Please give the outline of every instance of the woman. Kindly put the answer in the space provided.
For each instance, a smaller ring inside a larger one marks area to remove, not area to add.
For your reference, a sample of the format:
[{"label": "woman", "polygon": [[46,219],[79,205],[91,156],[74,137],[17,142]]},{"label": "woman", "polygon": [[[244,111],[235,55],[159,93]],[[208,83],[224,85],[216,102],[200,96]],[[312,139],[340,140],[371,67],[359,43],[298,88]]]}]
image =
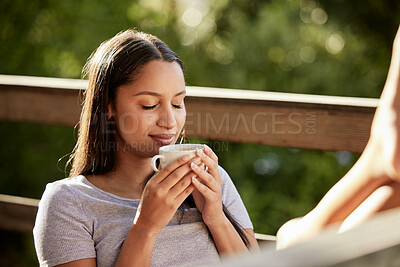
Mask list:
[{"label": "woman", "polygon": [[128,30],[103,43],[92,55],[85,67],[89,82],[86,92],[81,116],[78,140],[72,156],[72,168],[70,177],[47,185],[40,203],[34,230],[35,245],[41,266],[146,266],[150,265],[165,266],[202,264],[218,261],[219,256],[243,252],[250,248],[257,248],[251,222],[238,193],[226,172],[218,166],[218,158],[208,146],[197,153],[197,157],[190,159],[183,157],[167,166],[157,173],[152,172],[150,162],[161,146],[175,143],[183,132],[186,114],[184,105],[185,85],[182,61],[164,43],[152,35]]}]

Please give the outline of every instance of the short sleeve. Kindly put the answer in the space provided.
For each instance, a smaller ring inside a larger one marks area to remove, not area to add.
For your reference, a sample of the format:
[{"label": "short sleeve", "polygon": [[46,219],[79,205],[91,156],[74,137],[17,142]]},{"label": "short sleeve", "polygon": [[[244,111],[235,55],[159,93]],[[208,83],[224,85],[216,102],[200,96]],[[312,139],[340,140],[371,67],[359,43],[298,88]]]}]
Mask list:
[{"label": "short sleeve", "polygon": [[33,232],[36,252],[39,260],[40,266],[52,266],[76,260],[88,258],[95,258],[96,254],[92,237],[92,227],[81,206],[78,196],[69,185],[65,184],[61,180],[47,185],[44,193],[39,203],[39,207]]},{"label": "short sleeve", "polygon": [[243,229],[250,228],[254,229],[247,211],[243,202],[233,182],[227,172],[221,167],[219,167],[219,172],[221,177],[223,181],[222,190],[222,201],[225,206],[238,223]]}]

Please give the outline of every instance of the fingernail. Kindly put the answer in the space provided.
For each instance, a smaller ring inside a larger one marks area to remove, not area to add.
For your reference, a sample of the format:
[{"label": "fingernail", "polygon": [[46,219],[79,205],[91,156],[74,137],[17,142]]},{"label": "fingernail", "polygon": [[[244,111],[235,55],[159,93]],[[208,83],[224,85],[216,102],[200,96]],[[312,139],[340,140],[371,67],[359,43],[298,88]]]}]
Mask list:
[{"label": "fingernail", "polygon": [[198,166],[192,162],[191,162],[190,166],[192,167],[190,168],[196,168],[194,169],[198,168]]},{"label": "fingernail", "polygon": [[202,160],[198,157],[197,157],[193,159],[193,163],[199,164],[201,161]]}]

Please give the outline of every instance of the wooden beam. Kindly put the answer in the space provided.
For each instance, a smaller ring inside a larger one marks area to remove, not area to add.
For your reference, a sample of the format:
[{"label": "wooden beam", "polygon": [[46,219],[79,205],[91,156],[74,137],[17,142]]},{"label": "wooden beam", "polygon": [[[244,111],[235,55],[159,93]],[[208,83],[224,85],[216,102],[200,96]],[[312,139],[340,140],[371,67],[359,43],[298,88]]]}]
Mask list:
[{"label": "wooden beam", "polygon": [[267,247],[267,246],[275,248],[276,246],[276,236],[263,234],[255,233],[255,237],[260,247]]},{"label": "wooden beam", "polygon": [[348,98],[336,97],[327,97],[327,101],[312,101],[313,96],[308,96],[307,100],[302,94],[303,99],[296,99],[297,95],[280,93],[277,99],[277,93],[257,92],[262,98],[257,99],[247,98],[247,94],[256,93],[251,91],[240,91],[241,98],[228,97],[236,90],[218,89],[203,89],[215,92],[224,93],[227,97],[223,98],[191,96],[187,99],[187,133],[194,136],[213,140],[263,144],[268,145],[310,149],[317,149],[338,151],[342,150],[361,153],[365,146],[369,137],[370,126],[378,101],[374,99],[358,99],[352,98],[352,104]]},{"label": "wooden beam", "polygon": [[[361,153],[369,137],[370,127],[375,110],[378,104],[378,99],[296,94],[243,90],[239,90],[188,86],[186,101],[187,114],[186,131],[188,137],[195,137],[213,140],[249,143],[287,147],[338,151],[342,150]],[[32,122],[46,124],[73,126],[78,122],[80,110],[80,90],[86,88],[88,81],[70,79],[0,75],[0,120]]]},{"label": "wooden beam", "polygon": [[307,241],[282,250],[277,251],[268,247],[262,248],[260,252],[234,257],[223,260],[221,264],[216,264],[211,266],[227,266],[231,267],[248,266],[271,266],[290,267],[295,266],[299,267],[320,266],[360,266],[364,267],[387,266],[397,266],[400,261],[400,230],[399,226],[400,216],[400,208],[396,208],[378,214],[362,224],[346,232],[339,234],[337,232],[337,227],[329,228],[316,237]]},{"label": "wooden beam", "polygon": [[38,207],[39,200],[28,198],[14,196],[4,195],[0,194],[0,228],[14,231],[32,233]]}]

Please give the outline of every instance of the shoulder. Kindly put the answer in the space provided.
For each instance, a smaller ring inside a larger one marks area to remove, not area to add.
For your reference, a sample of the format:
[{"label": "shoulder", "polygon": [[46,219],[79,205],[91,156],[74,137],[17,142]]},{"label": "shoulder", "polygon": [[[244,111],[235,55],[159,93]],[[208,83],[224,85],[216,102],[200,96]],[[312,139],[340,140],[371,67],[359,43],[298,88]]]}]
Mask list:
[{"label": "shoulder", "polygon": [[237,189],[229,175],[222,167],[219,167],[219,173],[222,179],[222,202],[229,211],[233,217],[242,228],[253,228],[253,224],[252,224],[248,213],[242,199],[239,194]]},{"label": "shoulder", "polygon": [[221,167],[219,167],[219,172],[221,177],[223,181],[222,190],[222,202],[242,228],[253,228],[251,221],[246,209],[237,189],[234,184],[228,173]]},{"label": "shoulder", "polygon": [[49,202],[60,202],[65,203],[69,201],[77,201],[77,192],[79,192],[79,188],[83,187],[84,185],[81,180],[78,175],[78,177],[66,178],[47,184],[44,192],[40,201],[42,205]]},{"label": "shoulder", "polygon": [[230,176],[226,170],[220,166],[218,166],[219,172],[221,178],[223,183],[222,188],[224,192],[224,189],[230,189],[235,188],[234,182],[232,180]]},{"label": "shoulder", "polygon": [[227,182],[232,182],[232,181],[229,175],[225,169],[220,166],[218,166],[219,173],[221,178],[223,182],[224,185]]},{"label": "shoulder", "polygon": [[223,169],[220,165],[219,168],[219,173],[223,183],[222,186],[222,195],[223,201],[225,204],[234,198],[237,198],[238,196],[238,192],[231,178],[225,169]]},{"label": "shoulder", "polygon": [[77,178],[66,178],[48,184],[40,200],[33,233],[36,251],[41,266],[52,266],[67,262],[85,258],[96,258],[92,236],[94,231],[92,220],[89,220],[83,207],[81,195],[79,190],[84,184]]},{"label": "shoulder", "polygon": [[71,178],[66,178],[47,184],[44,192],[40,200],[36,219],[34,232],[38,233],[41,232],[51,232],[55,229],[60,229],[55,226],[63,228],[66,225],[75,225],[79,223],[86,225],[88,222],[85,210],[83,206],[82,200],[78,189],[81,185],[79,179]]},{"label": "shoulder", "polygon": [[44,192],[40,200],[38,210],[38,214],[37,218],[41,216],[43,218],[51,217],[54,218],[79,217],[86,218],[87,208],[84,206],[92,199],[93,193],[89,185],[85,184],[83,176],[76,176],[78,177],[66,178],[47,184]]}]

